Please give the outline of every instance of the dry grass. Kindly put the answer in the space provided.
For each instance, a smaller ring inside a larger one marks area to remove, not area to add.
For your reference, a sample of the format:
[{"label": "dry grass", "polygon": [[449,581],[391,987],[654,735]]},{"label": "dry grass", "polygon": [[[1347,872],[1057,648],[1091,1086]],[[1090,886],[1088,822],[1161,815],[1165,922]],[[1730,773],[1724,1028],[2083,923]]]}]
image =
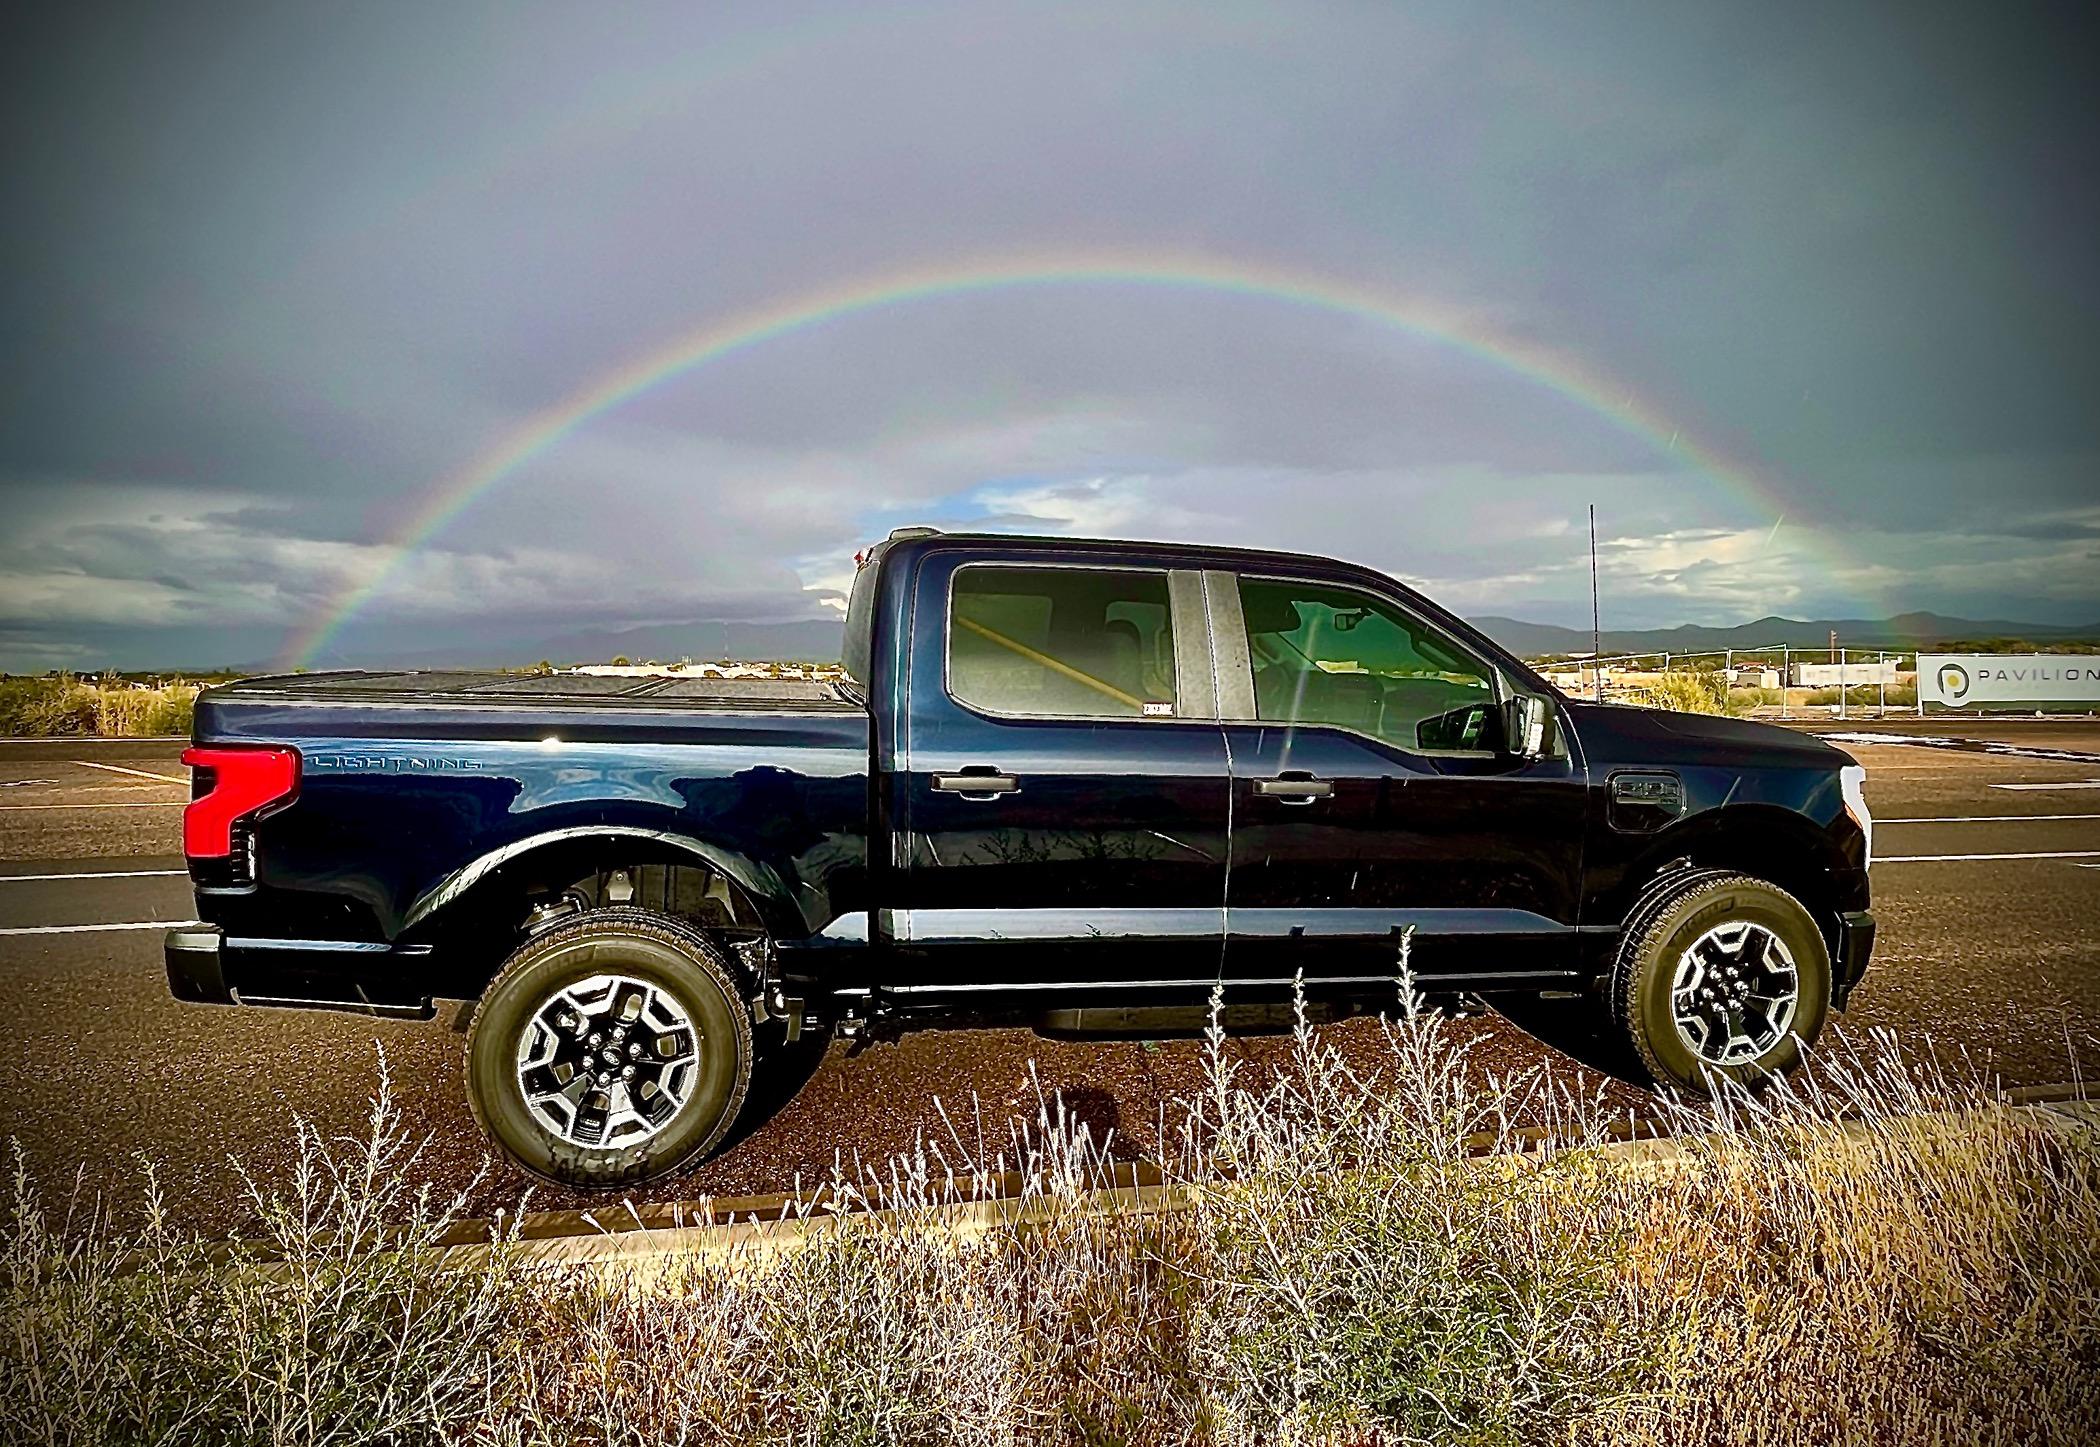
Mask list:
[{"label": "dry grass", "polygon": [[200,686],[178,680],[151,687],[137,687],[111,676],[91,681],[64,674],[45,677],[0,679],[0,736],[187,736],[191,730],[193,707]]},{"label": "dry grass", "polygon": [[[1392,1062],[1374,1091],[1308,1029],[1281,1070],[1254,1074],[1214,1047],[1203,1091],[1184,1103],[1166,1169],[1191,1202],[1171,1214],[1100,1216],[1081,1199],[1107,1180],[1108,1146],[1044,1099],[1035,1118],[989,1128],[971,1120],[878,1170],[838,1170],[830,1189],[902,1210],[809,1231],[801,1246],[733,1262],[694,1254],[649,1279],[527,1264],[507,1247],[470,1262],[421,1251],[453,1214],[448,1202],[412,1188],[414,1152],[382,1098],[363,1141],[304,1140],[300,1171],[254,1198],[276,1264],[224,1264],[150,1218],[129,1232],[94,1217],[54,1226],[20,1179],[5,1243],[0,1436],[10,1442],[777,1443],[1798,1443],[2067,1442],[2089,1440],[2100,1413],[2100,1156],[2093,1141],[2004,1106],[1978,1085],[1898,1058],[1886,1042],[1823,1066],[1820,1085],[1673,1115],[1704,1134],[1669,1171],[1603,1149],[1604,1113],[1546,1072],[1470,1087],[1464,1044],[1442,1021],[1403,1011],[1388,1026]],[[1030,1183],[1028,1224],[962,1233],[942,1207],[969,1198],[975,1169],[1018,1169]],[[1479,1137],[1519,1145],[1513,1118],[1544,1112],[1562,1145],[1482,1162]]]}]

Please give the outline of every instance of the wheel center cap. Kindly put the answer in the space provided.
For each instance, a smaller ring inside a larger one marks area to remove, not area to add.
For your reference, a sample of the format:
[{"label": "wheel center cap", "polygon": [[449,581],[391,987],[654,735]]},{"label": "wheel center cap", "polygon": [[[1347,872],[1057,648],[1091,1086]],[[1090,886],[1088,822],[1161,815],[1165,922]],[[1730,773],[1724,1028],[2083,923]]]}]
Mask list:
[{"label": "wheel center cap", "polygon": [[573,1145],[626,1148],[666,1129],[700,1083],[699,1033],[684,1003],[657,984],[622,973],[607,973],[576,981],[554,992],[541,1006],[520,1039],[516,1059],[517,1081],[526,1106],[545,1129]]}]

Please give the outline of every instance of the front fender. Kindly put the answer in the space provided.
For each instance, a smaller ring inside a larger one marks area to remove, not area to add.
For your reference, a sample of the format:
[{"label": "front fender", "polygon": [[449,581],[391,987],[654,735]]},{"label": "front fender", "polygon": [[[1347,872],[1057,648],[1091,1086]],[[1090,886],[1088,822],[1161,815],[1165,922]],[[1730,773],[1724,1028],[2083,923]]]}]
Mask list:
[{"label": "front fender", "polygon": [[1764,879],[1794,894],[1828,928],[1836,910],[1853,907],[1847,896],[1860,869],[1837,833],[1806,815],[1774,804],[1740,803],[1700,810],[1646,839],[1629,857],[1612,890],[1599,900],[1595,920],[1625,921],[1655,877],[1680,860],[1704,869],[1719,869]]}]

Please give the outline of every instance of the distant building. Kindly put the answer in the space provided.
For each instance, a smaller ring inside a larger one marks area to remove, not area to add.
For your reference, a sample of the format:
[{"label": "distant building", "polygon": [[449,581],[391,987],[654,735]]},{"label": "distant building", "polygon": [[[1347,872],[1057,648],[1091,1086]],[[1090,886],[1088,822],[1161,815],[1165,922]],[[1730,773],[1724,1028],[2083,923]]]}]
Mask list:
[{"label": "distant building", "polygon": [[1797,663],[1792,666],[1792,682],[1794,686],[1816,688],[1884,684],[1892,686],[1898,684],[1898,659],[1891,658],[1874,662],[1818,663]]}]

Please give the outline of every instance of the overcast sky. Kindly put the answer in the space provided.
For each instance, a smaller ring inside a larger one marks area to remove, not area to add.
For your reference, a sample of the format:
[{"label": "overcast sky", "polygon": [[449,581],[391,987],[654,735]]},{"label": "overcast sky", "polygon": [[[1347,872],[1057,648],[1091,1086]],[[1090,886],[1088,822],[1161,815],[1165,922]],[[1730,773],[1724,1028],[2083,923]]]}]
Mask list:
[{"label": "overcast sky", "polygon": [[[1607,627],[1925,610],[2045,622],[2100,622],[2100,143],[2089,6],[1773,4],[998,6],[55,5],[0,32],[0,669],[270,660],[359,589],[385,579],[330,645],[339,655],[646,621],[823,617],[856,548],[904,520],[1285,546],[1343,555],[1409,578],[1466,613],[1587,621],[1586,503],[1599,505]],[[1475,348],[1276,297],[1125,282],[950,293],[836,318],[673,376],[532,456],[397,565],[391,545],[439,485],[545,409],[689,332],[889,275],[1108,255],[1171,259],[1396,298],[1599,380],[1646,420]]]}]

